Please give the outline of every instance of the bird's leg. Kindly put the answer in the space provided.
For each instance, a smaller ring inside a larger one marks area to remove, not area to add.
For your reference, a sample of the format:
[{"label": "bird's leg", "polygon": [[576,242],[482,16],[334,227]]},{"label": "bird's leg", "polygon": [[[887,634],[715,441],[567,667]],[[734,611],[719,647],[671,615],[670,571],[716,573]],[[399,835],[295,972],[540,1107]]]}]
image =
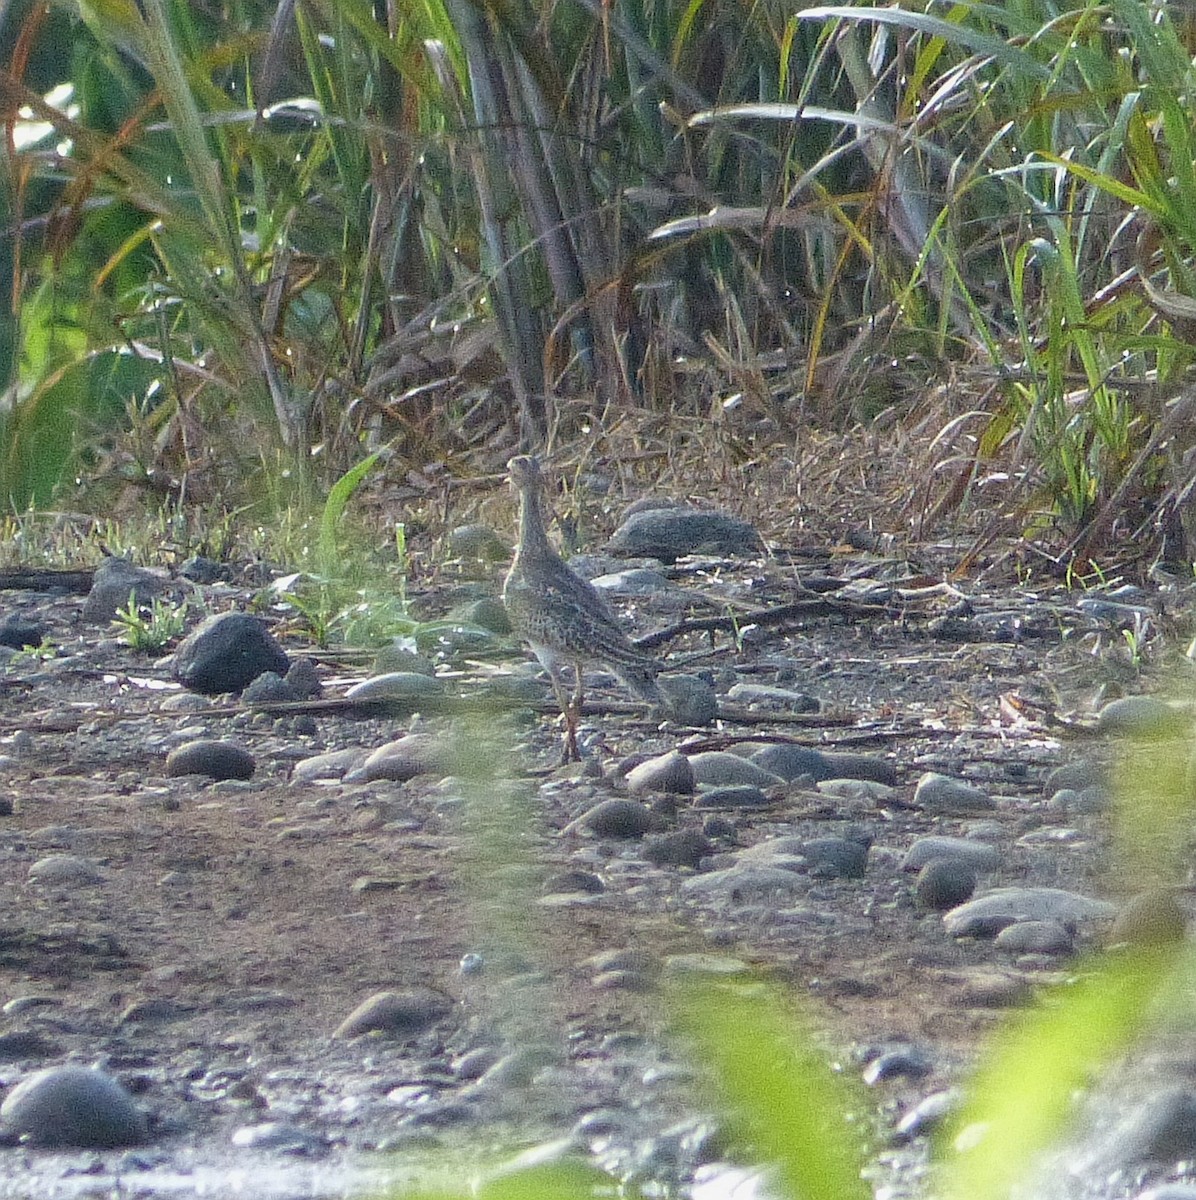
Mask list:
[{"label": "bird's leg", "polygon": [[582,760],[577,745],[578,714],[574,711],[573,704],[566,692],[556,664],[548,669],[554,693],[565,723],[565,731],[562,755],[562,764]]}]

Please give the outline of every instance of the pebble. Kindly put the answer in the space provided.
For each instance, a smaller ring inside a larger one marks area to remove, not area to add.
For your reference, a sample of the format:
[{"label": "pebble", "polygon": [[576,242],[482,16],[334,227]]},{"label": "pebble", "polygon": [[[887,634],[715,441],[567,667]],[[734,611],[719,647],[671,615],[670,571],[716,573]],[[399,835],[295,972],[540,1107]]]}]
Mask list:
[{"label": "pebble", "polygon": [[453,1001],[445,994],[429,988],[419,988],[400,992],[385,991],[374,994],[352,1011],[331,1035],[335,1039],[349,1039],[375,1030],[406,1038],[414,1037],[449,1014],[453,1008]]},{"label": "pebble", "polygon": [[1081,791],[1090,787],[1107,787],[1109,779],[1108,770],[1101,764],[1092,761],[1083,760],[1055,767],[1046,777],[1043,790],[1044,794],[1049,796],[1061,789],[1066,788]]},{"label": "pebble", "polygon": [[1149,695],[1123,696],[1104,705],[1097,715],[1098,732],[1140,738],[1170,737],[1191,729],[1192,717],[1188,709],[1175,706]]},{"label": "pebble", "polygon": [[961,780],[934,772],[928,772],[919,779],[914,795],[914,803],[928,812],[946,815],[972,813],[992,810],[996,805],[982,790]]},{"label": "pebble", "polygon": [[832,778],[834,774],[828,761],[828,755],[811,748],[790,744],[772,744],[764,747],[754,752],[749,759],[758,767],[787,782],[808,776],[815,782]]},{"label": "pebble", "polygon": [[417,672],[403,671],[394,671],[371,677],[349,688],[345,693],[345,700],[357,702],[400,701],[406,704],[442,698],[447,692],[444,682],[438,678]]},{"label": "pebble", "polygon": [[863,1081],[869,1086],[874,1086],[878,1083],[896,1078],[916,1079],[925,1077],[932,1071],[933,1066],[926,1052],[914,1046],[898,1046],[879,1053],[869,1061],[863,1073]]},{"label": "pebble", "polygon": [[695,554],[710,554],[732,556],[747,556],[764,551],[763,542],[752,526],[743,520],[713,511],[681,507],[645,509],[629,515],[611,537],[608,548],[624,556],[647,556],[671,563],[681,556]]},{"label": "pebble", "polygon": [[955,908],[972,897],[976,884],[976,874],[970,864],[959,859],[948,857],[936,857],[923,866],[916,881],[914,892],[917,905],[924,910],[944,912]]},{"label": "pebble", "polygon": [[832,779],[849,779],[874,782],[889,787],[895,787],[899,781],[896,765],[892,762],[879,756],[845,752],[825,752],[823,755]]},{"label": "pebble", "polygon": [[302,699],[318,698],[323,690],[316,664],[309,658],[303,657],[293,661],[287,671],[285,681],[297,694]]},{"label": "pebble", "polygon": [[196,774],[219,780],[248,780],[254,775],[256,767],[255,758],[247,749],[237,743],[210,739],[197,739],[189,741],[173,750],[167,755],[165,766],[166,776],[173,777]]},{"label": "pebble", "polygon": [[1174,890],[1157,888],[1139,893],[1130,899],[1116,916],[1106,941],[1111,945],[1127,944],[1140,947],[1174,945],[1183,942],[1186,937],[1188,914],[1180,904]]},{"label": "pebble", "polygon": [[450,557],[462,559],[474,559],[492,562],[508,561],[511,557],[511,549],[494,529],[478,522],[459,526],[449,531],[445,538],[445,548]]},{"label": "pebble", "polygon": [[289,668],[289,659],[262,620],[249,614],[232,612],[209,616],[181,642],[174,655],[173,673],[176,680],[191,691],[207,694],[238,692],[263,672],[272,671],[285,676]]},{"label": "pebble", "polygon": [[650,862],[659,866],[676,866],[697,868],[702,860],[713,852],[714,846],[703,833],[691,828],[645,838],[643,846],[644,857]]},{"label": "pebble", "polygon": [[0,646],[18,650],[28,647],[39,647],[49,631],[48,627],[43,623],[25,619],[14,615],[8,615],[0,625]]},{"label": "pebble", "polygon": [[641,597],[657,595],[666,592],[676,592],[684,595],[684,591],[674,585],[661,572],[645,568],[633,568],[616,572],[601,574],[590,579],[591,584],[600,592],[608,596]]},{"label": "pebble", "polygon": [[633,768],[625,775],[628,788],[633,794],[647,791],[684,795],[694,794],[695,786],[694,774],[689,758],[675,750],[673,750],[642,762]]},{"label": "pebble", "polygon": [[586,828],[599,837],[632,838],[641,837],[656,825],[658,819],[649,808],[637,801],[623,798],[611,798],[594,805],[566,827],[564,833],[574,832],[578,827]]},{"label": "pebble", "polygon": [[136,566],[124,557],[107,557],[95,569],[92,586],[85,601],[82,614],[84,620],[91,623],[109,622],[118,611],[127,609],[131,593],[137,605],[147,604],[162,593],[164,581],[159,575]]},{"label": "pebble", "polygon": [[106,1148],[134,1145],[147,1140],[147,1120],[127,1091],[116,1079],[99,1071],[75,1065],[45,1068],[28,1077],[11,1090],[0,1107],[0,1124],[23,1136],[34,1145]]},{"label": "pebble", "polygon": [[61,1048],[40,1034],[26,1030],[14,1030],[0,1034],[0,1062],[17,1062],[34,1059],[51,1057],[61,1053]]},{"label": "pebble", "polygon": [[1038,887],[1022,888],[1008,887],[994,889],[944,914],[944,926],[950,935],[958,937],[993,937],[1006,926],[1018,921],[1037,920],[1055,920],[1065,924],[1113,917],[1117,911],[1115,905],[1061,889]]},{"label": "pebble", "polygon": [[502,601],[496,597],[482,597],[467,605],[461,611],[460,618],[463,623],[496,635],[505,637],[513,632],[509,615]]},{"label": "pebble", "polygon": [[254,679],[243,689],[241,697],[243,703],[250,706],[269,704],[298,702],[302,697],[290,683],[275,671],[266,671]]},{"label": "pebble", "polygon": [[67,885],[100,883],[106,875],[97,864],[87,859],[71,855],[54,854],[35,861],[29,868],[28,876],[31,881],[42,883]]},{"label": "pebble", "polygon": [[1120,1164],[1135,1164],[1145,1162],[1160,1164],[1173,1164],[1196,1157],[1196,1094],[1181,1085],[1151,1097],[1111,1132],[1105,1143]]},{"label": "pebble", "polygon": [[325,1151],[328,1145],[321,1137],[296,1125],[282,1121],[269,1121],[252,1125],[240,1126],[232,1132],[231,1141],[235,1147],[263,1150],[275,1150],[287,1153],[308,1155]]},{"label": "pebble", "polygon": [[1001,930],[996,936],[996,945],[1003,950],[1017,954],[1040,954],[1058,956],[1071,955],[1075,949],[1075,935],[1069,928],[1057,920],[1019,921]]},{"label": "pebble", "polygon": [[750,707],[769,708],[796,713],[818,713],[821,707],[819,700],[807,694],[780,687],[746,683],[737,683],[728,690],[727,698]]},{"label": "pebble", "polygon": [[446,767],[444,746],[440,739],[431,734],[410,734],[388,743],[371,752],[361,766],[346,773],[345,780],[352,783],[380,780],[404,782],[423,774],[434,773],[445,773]]},{"label": "pebble", "polygon": [[453,1060],[451,1068],[455,1077],[464,1082],[468,1082],[478,1079],[498,1061],[501,1055],[499,1050],[491,1045],[472,1049]]},{"label": "pebble", "polygon": [[748,759],[726,751],[708,751],[689,756],[696,784],[717,787],[749,785],[759,788],[776,786],[786,782]]},{"label": "pebble", "polygon": [[722,977],[738,976],[749,973],[751,968],[748,963],[736,957],[703,953],[686,953],[667,956],[663,964],[666,972],[672,975],[704,975]]},{"label": "pebble", "polygon": [[545,880],[542,890],[545,894],[602,894],[605,890],[605,884],[600,876],[592,872],[581,870],[570,870],[553,875]]},{"label": "pebble", "polygon": [[897,793],[897,789],[882,783],[871,780],[840,778],[820,780],[816,785],[816,790],[821,794],[841,799],[880,805],[893,800]]},{"label": "pebble", "polygon": [[895,1128],[899,1140],[906,1141],[935,1132],[962,1107],[964,1096],[960,1090],[950,1089],[929,1094],[903,1115]]},{"label": "pebble", "polygon": [[693,727],[701,727],[709,724],[718,718],[718,698],[712,686],[700,676],[689,674],[674,674],[660,677],[656,683],[665,699],[669,716],[678,724]]},{"label": "pebble", "polygon": [[951,858],[967,864],[976,872],[985,872],[998,869],[1002,857],[997,849],[986,843],[963,838],[937,835],[918,838],[911,846],[902,860],[902,869],[906,871],[919,871],[934,858]]},{"label": "pebble", "polygon": [[803,844],[801,852],[809,867],[811,874],[819,878],[834,878],[861,879],[865,877],[870,845],[870,840],[828,836],[809,840]]}]

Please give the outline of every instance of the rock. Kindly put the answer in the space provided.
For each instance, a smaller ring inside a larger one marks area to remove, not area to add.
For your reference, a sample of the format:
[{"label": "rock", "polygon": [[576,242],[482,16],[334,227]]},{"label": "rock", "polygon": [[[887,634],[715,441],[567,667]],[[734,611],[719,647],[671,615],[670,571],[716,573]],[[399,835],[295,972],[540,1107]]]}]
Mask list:
[{"label": "rock", "polygon": [[290,664],[286,654],[261,620],[248,614],[234,612],[215,615],[204,620],[179,646],[174,655],[174,677],[189,690],[205,694],[216,694],[239,691],[264,672],[272,671],[285,676]]},{"label": "rock", "polygon": [[104,872],[94,863],[87,859],[65,854],[54,854],[36,861],[30,866],[28,874],[30,881],[56,885],[85,885],[101,882],[105,877]]},{"label": "rock", "polygon": [[826,754],[815,749],[789,744],[775,744],[766,746],[751,755],[749,760],[762,769],[788,782],[807,776],[815,782],[834,777]]},{"label": "rock", "polygon": [[582,961],[580,965],[598,973],[614,971],[634,971],[647,976],[653,976],[659,973],[661,964],[657,957],[648,951],[637,947],[624,947],[599,952]]},{"label": "rock", "polygon": [[636,597],[644,597],[666,592],[684,592],[673,584],[660,572],[645,568],[632,569],[598,575],[590,580],[593,586],[602,593],[609,596]]},{"label": "rock", "polygon": [[935,1132],[962,1107],[964,1096],[962,1091],[953,1089],[937,1092],[925,1097],[903,1115],[897,1124],[896,1131],[899,1140],[903,1142]]},{"label": "rock", "polygon": [[346,700],[357,702],[369,702],[395,700],[408,704],[417,704],[423,701],[441,699],[447,690],[442,680],[417,672],[397,671],[371,677],[349,688],[344,695]]},{"label": "rock", "polygon": [[498,1048],[491,1046],[483,1046],[466,1052],[453,1060],[451,1069],[456,1078],[463,1082],[469,1082],[479,1078],[502,1057]]},{"label": "rock", "polygon": [[694,774],[689,758],[674,750],[639,763],[626,774],[626,783],[631,793],[657,792],[681,795],[692,795],[695,789]]},{"label": "rock", "polygon": [[541,890],[546,894],[583,894],[596,895],[605,892],[605,884],[600,876],[592,872],[581,870],[569,870],[551,876],[545,880]]},{"label": "rock", "polygon": [[1044,794],[1049,796],[1064,788],[1081,791],[1089,787],[1106,787],[1109,781],[1109,772],[1102,764],[1091,761],[1078,761],[1057,767],[1047,775],[1043,790]]},{"label": "rock", "polygon": [[109,1148],[139,1144],[146,1140],[148,1130],[146,1118],[123,1086],[116,1080],[102,1072],[74,1065],[45,1068],[26,1078],[10,1092],[0,1107],[0,1123],[37,1146],[67,1146],[83,1148]]},{"label": "rock", "polygon": [[296,785],[331,779],[336,780],[342,779],[350,772],[364,764],[369,755],[368,751],[355,747],[339,750],[304,758],[296,763],[292,770],[290,782]]},{"label": "rock", "polygon": [[273,1150],[295,1155],[308,1155],[321,1153],[327,1149],[327,1142],[316,1134],[286,1121],[269,1121],[238,1127],[232,1134],[231,1141],[234,1146],[261,1150]]},{"label": "rock", "polygon": [[934,835],[918,838],[911,846],[902,860],[902,869],[908,871],[918,871],[935,858],[950,858],[968,865],[977,873],[995,870],[1000,865],[1001,857],[997,849],[988,843],[962,838]]},{"label": "rock", "polygon": [[485,597],[474,601],[461,610],[460,618],[462,622],[500,636],[507,636],[513,632],[509,616],[505,607],[501,600],[495,597]]},{"label": "rock", "polygon": [[165,772],[167,776],[174,777],[192,774],[204,775],[216,780],[246,780],[252,778],[256,768],[255,758],[248,750],[236,743],[209,739],[198,739],[184,743],[169,753],[166,759]]},{"label": "rock", "polygon": [[179,576],[191,582],[205,586],[232,579],[232,572],[229,566],[201,555],[195,555],[184,561],[178,569]]},{"label": "rock", "polygon": [[453,1010],[453,1000],[444,994],[429,988],[419,988],[400,992],[386,991],[374,994],[352,1011],[331,1035],[336,1039],[348,1039],[373,1031],[379,1031],[406,1039],[414,1037],[448,1015]]},{"label": "rock", "polygon": [[1057,920],[1017,922],[1001,930],[996,937],[996,944],[1000,949],[1016,954],[1037,954],[1058,956],[1069,955],[1075,951],[1075,937],[1071,930]]},{"label": "rock", "polygon": [[285,681],[301,699],[311,699],[319,697],[322,693],[322,687],[317,666],[310,658],[298,658],[292,662],[285,676]]},{"label": "rock", "polygon": [[928,772],[919,779],[914,795],[914,802],[926,811],[939,814],[962,814],[989,811],[995,808],[995,804],[983,791],[963,781],[933,772]]},{"label": "rock", "polygon": [[1173,736],[1191,730],[1192,717],[1187,709],[1171,705],[1153,696],[1138,695],[1118,698],[1107,703],[1097,714],[1097,730],[1102,733],[1120,735],[1143,739]]},{"label": "rock", "polygon": [[1040,887],[1019,888],[1009,887],[993,889],[944,914],[944,926],[951,936],[994,937],[1003,928],[1018,921],[1035,920],[1055,920],[1064,924],[1110,918],[1117,912],[1114,905],[1060,889]]},{"label": "rock", "polygon": [[697,868],[701,860],[713,852],[713,844],[698,830],[686,829],[644,839],[643,856],[650,862],[659,866],[680,866]]},{"label": "rock", "polygon": [[1107,1151],[1120,1164],[1152,1163],[1170,1165],[1196,1157],[1196,1094],[1179,1085],[1152,1097],[1113,1130],[1105,1140]]},{"label": "rock", "polygon": [[294,703],[301,699],[300,695],[284,678],[274,671],[268,671],[263,673],[249,683],[242,692],[241,698],[244,703],[250,706],[278,703]]},{"label": "rock", "polygon": [[773,787],[785,782],[751,761],[738,755],[724,751],[709,751],[690,756],[690,764],[697,784],[718,787],[749,785],[759,788]]},{"label": "rock", "polygon": [[817,713],[820,709],[820,702],[814,697],[787,689],[778,687],[746,683],[738,683],[731,687],[727,694],[728,699],[741,703],[748,707],[769,708],[796,713]]},{"label": "rock", "polygon": [[684,555],[703,554],[746,556],[762,552],[764,548],[760,535],[747,522],[713,511],[677,507],[640,511],[630,515],[610,538],[609,549],[622,555],[653,557],[669,563]]},{"label": "rock", "polygon": [[675,674],[660,677],[656,683],[665,699],[668,713],[672,720],[681,725],[699,727],[708,725],[718,717],[718,703],[717,696],[710,684],[698,676],[689,674]]},{"label": "rock", "polygon": [[805,841],[801,852],[807,863],[812,874],[821,878],[838,878],[861,879],[865,877],[870,841],[839,837],[823,837]]},{"label": "rock", "polygon": [[972,898],[976,883],[976,873],[969,863],[951,857],[935,857],[921,869],[916,882],[914,892],[917,905],[924,910],[944,912],[954,908]]},{"label": "rock", "polygon": [[931,1073],[933,1066],[926,1052],[916,1047],[904,1045],[884,1050],[869,1061],[863,1073],[863,1081],[869,1086],[896,1078],[916,1079],[922,1078]]},{"label": "rock", "polygon": [[564,832],[569,832],[578,827],[584,827],[600,837],[633,838],[641,837],[655,825],[656,819],[650,809],[638,801],[621,798],[611,798],[595,805],[567,826]]},{"label": "rock", "polygon": [[26,647],[39,647],[49,631],[48,627],[43,623],[26,619],[10,614],[0,624],[0,646],[20,650]]},{"label": "rock", "polygon": [[1139,947],[1156,947],[1181,943],[1186,939],[1188,915],[1180,904],[1174,891],[1164,888],[1155,888],[1136,894],[1118,913],[1107,938],[1109,945],[1128,944]]},{"label": "rock", "polygon": [[664,970],[671,975],[704,975],[714,977],[729,977],[747,974],[751,970],[748,963],[736,957],[703,953],[671,954],[664,959]]},{"label": "rock", "polygon": [[61,1047],[36,1032],[27,1030],[14,1030],[0,1034],[0,1062],[9,1063],[51,1057],[61,1053]]},{"label": "rock", "polygon": [[712,896],[722,895],[737,902],[772,894],[804,890],[809,885],[794,871],[761,864],[741,863],[726,869],[702,874],[686,879],[681,886],[683,891],[699,895]]},{"label": "rock", "polygon": [[723,809],[756,808],[770,804],[766,794],[758,787],[750,785],[734,785],[724,787],[702,788],[699,799],[703,808],[719,808]]},{"label": "rock", "polygon": [[829,779],[847,779],[873,782],[889,787],[894,787],[899,783],[898,774],[895,764],[886,759],[873,755],[844,752],[824,752],[823,757],[830,772]]},{"label": "rock", "polygon": [[435,672],[435,667],[432,661],[416,651],[401,643],[401,639],[379,649],[374,660],[373,668],[376,675],[381,675],[397,672],[410,672],[432,676]]},{"label": "rock", "polygon": [[446,751],[440,739],[430,734],[410,734],[382,746],[371,753],[360,767],[348,773],[345,778],[349,782],[367,782],[377,780],[404,782],[423,774],[447,773]]},{"label": "rock", "polygon": [[474,523],[459,526],[449,531],[445,538],[445,549],[450,557],[461,559],[472,559],[490,562],[504,562],[511,558],[512,551],[496,531],[487,525]]},{"label": "rock", "polygon": [[85,621],[95,623],[111,621],[117,611],[127,609],[131,593],[138,606],[149,603],[162,593],[164,581],[161,577],[145,569],[136,567],[127,559],[120,557],[107,557],[95,570],[91,589],[84,604],[82,616]]},{"label": "rock", "polygon": [[881,806],[893,800],[897,793],[897,789],[872,780],[840,778],[832,778],[819,781],[815,786],[820,794],[845,800]]}]

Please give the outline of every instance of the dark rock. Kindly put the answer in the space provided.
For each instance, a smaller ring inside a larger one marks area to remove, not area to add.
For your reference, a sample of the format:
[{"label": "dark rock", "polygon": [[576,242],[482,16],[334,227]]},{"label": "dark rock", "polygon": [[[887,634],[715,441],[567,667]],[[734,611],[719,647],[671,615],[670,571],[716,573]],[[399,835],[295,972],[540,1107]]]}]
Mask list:
[{"label": "dark rock", "polygon": [[646,838],[643,851],[646,859],[656,865],[680,866],[697,868],[702,858],[711,854],[714,848],[708,838],[696,830],[687,829]]},{"label": "dark rock", "polygon": [[147,1119],[119,1081],[101,1072],[73,1065],[44,1069],[25,1079],[10,1092],[0,1107],[0,1122],[35,1145],[89,1148],[108,1148],[138,1144],[146,1140]]},{"label": "dark rock", "polygon": [[24,1030],[13,1030],[0,1035],[0,1062],[11,1062],[50,1057],[61,1053],[61,1047],[35,1032]]},{"label": "dark rock", "polygon": [[928,772],[919,779],[914,796],[914,802],[928,812],[943,814],[964,814],[991,811],[996,805],[983,791],[963,781],[933,772]]},{"label": "dark rock", "polygon": [[613,798],[601,802],[582,814],[571,826],[584,826],[600,837],[634,838],[641,837],[653,827],[655,820],[650,810],[638,801],[620,798]]},{"label": "dark rock", "polygon": [[768,805],[770,801],[767,795],[758,787],[747,784],[708,788],[701,791],[699,801],[703,807],[728,809],[755,808]]},{"label": "dark rock", "polygon": [[285,680],[301,699],[310,699],[318,697],[322,694],[322,686],[316,665],[310,658],[299,658],[293,661],[286,674]]},{"label": "dark rock", "polygon": [[1146,739],[1174,736],[1191,729],[1193,719],[1187,710],[1167,703],[1153,696],[1139,695],[1118,698],[1107,703],[1097,715],[1097,727],[1100,732]]},{"label": "dark rock", "polygon": [[1016,954],[1069,955],[1075,950],[1075,937],[1074,932],[1058,920],[1016,922],[1001,930],[996,937],[996,945],[1003,950]]},{"label": "dark rock", "polygon": [[738,832],[737,826],[728,818],[719,814],[711,814],[704,819],[702,828],[705,835],[710,838],[717,838],[727,840],[732,840],[737,836]]},{"label": "dark rock", "polygon": [[915,886],[915,897],[919,907],[926,910],[944,912],[954,908],[970,899],[975,889],[976,875],[971,865],[959,859],[938,856],[929,862],[920,871]]},{"label": "dark rock", "polygon": [[939,858],[950,858],[969,865],[977,872],[995,870],[1000,864],[1000,854],[996,848],[987,843],[963,838],[932,835],[919,838],[913,843],[902,861],[902,869],[908,871],[919,870],[932,860]]},{"label": "dark rock", "polygon": [[183,578],[200,585],[210,585],[217,582],[230,579],[232,573],[229,566],[203,556],[196,555],[186,560],[178,569],[178,574]]},{"label": "dark rock", "polygon": [[135,566],[126,558],[110,557],[103,560],[94,573],[92,586],[83,607],[83,620],[90,622],[103,622],[111,620],[117,611],[127,609],[131,594],[137,605],[148,603],[161,594],[164,582],[161,577],[147,570]]},{"label": "dark rock", "polygon": [[919,1079],[928,1075],[933,1069],[930,1059],[923,1050],[910,1046],[898,1046],[886,1050],[878,1054],[870,1060],[863,1074],[864,1082],[870,1086],[895,1078]]},{"label": "dark rock", "polygon": [[657,682],[660,690],[665,699],[667,712],[671,719],[681,725],[700,727],[709,724],[718,717],[718,698],[710,684],[699,676],[691,674],[675,674],[660,677]]},{"label": "dark rock", "polygon": [[267,671],[260,675],[249,683],[242,692],[241,698],[244,703],[251,706],[278,703],[291,703],[299,701],[301,697],[288,681],[274,671]]},{"label": "dark rock", "polygon": [[695,791],[694,774],[688,758],[674,750],[640,763],[627,773],[626,780],[629,790],[634,793],[648,791],[690,795]]},{"label": "dark rock", "polygon": [[764,747],[752,754],[751,761],[764,770],[786,781],[792,781],[808,775],[814,783],[835,777],[828,761],[828,755],[815,749],[789,744],[777,744]]},{"label": "dark rock", "polygon": [[483,524],[467,524],[453,528],[445,537],[445,548],[451,557],[462,559],[472,559],[493,562],[502,562],[510,559],[512,553],[510,548],[493,528]]},{"label": "dark rock", "polygon": [[512,631],[510,619],[504,604],[500,599],[488,597],[474,601],[462,610],[460,618],[463,622],[501,636],[509,635]]},{"label": "dark rock", "polygon": [[224,613],[207,618],[180,644],[174,655],[174,677],[189,690],[205,694],[216,694],[239,691],[264,672],[272,671],[285,676],[290,665],[286,654],[260,619],[244,613]]},{"label": "dark rock", "polygon": [[667,508],[642,511],[630,515],[613,535],[609,543],[610,550],[628,556],[651,556],[670,563],[679,557],[692,554],[711,554],[731,556],[746,556],[760,553],[764,548],[759,534],[746,522],[718,512],[685,508]]},{"label": "dark rock", "polygon": [[0,646],[20,650],[25,647],[39,647],[48,632],[48,627],[42,623],[10,615],[0,625]]},{"label": "dark rock", "polygon": [[419,988],[401,992],[386,991],[374,994],[350,1013],[331,1036],[340,1039],[352,1038],[368,1032],[378,1031],[404,1038],[414,1037],[448,1015],[453,1010],[453,1001],[447,995],[429,988]]},{"label": "dark rock", "polygon": [[173,777],[191,774],[204,775],[216,780],[246,780],[252,778],[256,768],[255,758],[247,749],[235,743],[209,739],[198,739],[183,744],[168,754],[165,767],[166,774]]},{"label": "dark rock", "polygon": [[860,879],[865,876],[870,843],[854,839],[829,836],[806,841],[800,850],[806,859],[813,875],[824,878],[843,878]]},{"label": "dark rock", "polygon": [[823,757],[831,773],[827,778],[864,780],[891,786],[898,785],[898,774],[895,764],[886,759],[873,755],[843,752],[824,752]]},{"label": "dark rock", "polygon": [[592,872],[581,870],[570,870],[548,877],[541,890],[548,894],[567,894],[572,893],[601,894],[606,888],[600,876]]},{"label": "dark rock", "polygon": [[1157,888],[1137,894],[1119,912],[1108,935],[1108,942],[1113,945],[1128,944],[1141,947],[1172,945],[1185,941],[1188,915],[1181,906],[1175,893],[1169,889]]}]

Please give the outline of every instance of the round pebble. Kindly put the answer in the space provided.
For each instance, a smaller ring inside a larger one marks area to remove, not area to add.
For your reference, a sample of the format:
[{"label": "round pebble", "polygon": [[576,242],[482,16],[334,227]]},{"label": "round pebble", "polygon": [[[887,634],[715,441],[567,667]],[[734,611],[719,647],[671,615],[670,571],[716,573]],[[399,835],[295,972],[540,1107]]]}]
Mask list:
[{"label": "round pebble", "polygon": [[0,1107],[0,1122],[35,1145],[107,1148],[138,1144],[146,1140],[147,1120],[123,1086],[115,1079],[99,1071],[72,1065],[44,1069],[25,1079],[10,1092]]},{"label": "round pebble", "polygon": [[966,862],[952,858],[935,858],[926,864],[919,873],[915,886],[915,900],[923,910],[945,912],[967,901],[972,897],[976,883],[975,870]]},{"label": "round pebble", "polygon": [[236,743],[211,739],[197,739],[183,744],[168,754],[165,767],[166,775],[173,777],[194,774],[203,775],[216,780],[248,780],[253,776],[256,766],[254,757],[248,750]]}]

